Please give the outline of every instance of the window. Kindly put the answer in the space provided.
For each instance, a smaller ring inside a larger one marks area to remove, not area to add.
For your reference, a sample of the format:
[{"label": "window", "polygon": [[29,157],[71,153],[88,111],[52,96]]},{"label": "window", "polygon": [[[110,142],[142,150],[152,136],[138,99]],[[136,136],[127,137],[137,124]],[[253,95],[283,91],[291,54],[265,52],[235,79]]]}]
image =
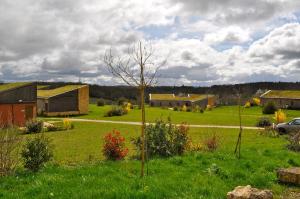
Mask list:
[{"label": "window", "polygon": [[292,124],[295,125],[300,125],[300,119],[295,119]]}]

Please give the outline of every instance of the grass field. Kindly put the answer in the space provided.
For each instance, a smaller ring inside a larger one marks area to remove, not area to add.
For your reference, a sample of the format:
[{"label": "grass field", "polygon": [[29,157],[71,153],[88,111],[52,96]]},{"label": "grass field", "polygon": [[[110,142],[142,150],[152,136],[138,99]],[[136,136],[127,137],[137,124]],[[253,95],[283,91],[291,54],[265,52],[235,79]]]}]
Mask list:
[{"label": "grass field", "polygon": [[[159,118],[166,119],[170,116],[174,123],[186,122],[189,124],[204,124],[227,125],[239,125],[238,112],[238,106],[222,106],[216,108],[211,111],[205,111],[204,113],[184,112],[179,112],[161,108],[155,107],[146,107],[146,120],[149,122],[153,122]],[[104,117],[105,113],[110,109],[110,106],[99,107],[95,105],[91,104],[89,108],[90,111],[88,115],[77,116],[76,118],[95,119],[107,120],[122,121],[140,121],[140,116],[141,112],[137,109],[130,111],[127,115],[111,117]],[[249,108],[242,108],[242,124],[245,126],[254,126],[259,118],[263,116],[273,118],[275,115],[263,115],[262,112],[261,107],[253,107]],[[296,117],[300,117],[300,110],[285,110],[288,120]]]},{"label": "grass field", "polygon": [[190,135],[194,142],[200,142],[215,133],[220,137],[220,148],[214,153],[204,151],[186,154],[182,157],[176,157],[165,159],[152,159],[148,164],[149,171],[148,176],[143,179],[139,178],[140,163],[129,158],[124,161],[116,162],[103,161],[101,149],[103,145],[103,136],[114,128],[120,130],[125,136],[127,140],[127,145],[130,149],[130,156],[135,153],[129,139],[139,135],[139,127],[126,125],[88,123],[76,122],[74,130],[46,133],[52,140],[55,149],[53,162],[40,172],[33,174],[20,169],[16,175],[0,179],[0,198],[121,198],[198,198],[213,199],[224,198],[226,193],[238,185],[250,185],[260,188],[269,188],[273,190],[278,198],[287,187],[277,184],[275,170],[280,167],[300,166],[299,154],[286,150],[285,146],[287,142],[283,137],[273,138],[260,135],[256,130],[245,130],[242,142],[242,156],[240,160],[236,159],[233,152],[238,130],[233,129],[191,128]]}]

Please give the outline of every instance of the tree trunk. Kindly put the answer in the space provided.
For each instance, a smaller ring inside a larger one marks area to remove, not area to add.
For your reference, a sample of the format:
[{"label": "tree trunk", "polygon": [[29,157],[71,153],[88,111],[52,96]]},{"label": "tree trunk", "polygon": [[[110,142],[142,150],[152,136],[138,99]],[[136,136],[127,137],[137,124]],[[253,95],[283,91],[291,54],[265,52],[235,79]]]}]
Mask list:
[{"label": "tree trunk", "polygon": [[143,86],[140,91],[141,101],[142,120],[141,133],[141,177],[145,176],[144,175],[145,156],[145,105],[144,94],[144,90],[145,90]]}]

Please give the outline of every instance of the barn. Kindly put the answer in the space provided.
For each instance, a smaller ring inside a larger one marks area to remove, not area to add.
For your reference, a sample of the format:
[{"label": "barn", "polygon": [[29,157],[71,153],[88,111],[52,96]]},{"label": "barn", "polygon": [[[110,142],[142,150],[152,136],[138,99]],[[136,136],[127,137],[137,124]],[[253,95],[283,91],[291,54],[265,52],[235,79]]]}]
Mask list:
[{"label": "barn", "polygon": [[271,101],[275,103],[275,105],[279,108],[300,109],[300,90],[269,90],[260,96],[262,106],[263,105],[264,105]]},{"label": "barn", "polygon": [[38,114],[46,116],[64,116],[71,115],[88,114],[89,96],[89,89],[88,85],[67,85],[59,87],[50,89],[46,87],[38,89],[37,94],[37,100]]},{"label": "barn", "polygon": [[208,105],[213,106],[215,106],[215,97],[214,95],[200,94],[186,94],[188,95],[181,94],[177,95],[173,94],[149,94],[149,99],[151,107],[152,106],[172,107],[180,107],[184,105],[189,106],[193,106],[198,105],[203,108],[204,108]]},{"label": "barn", "polygon": [[15,83],[11,83],[5,84],[0,85],[0,127],[4,127],[12,125],[21,126],[25,126],[26,121],[36,119],[37,95],[37,88],[36,83],[20,82]]}]

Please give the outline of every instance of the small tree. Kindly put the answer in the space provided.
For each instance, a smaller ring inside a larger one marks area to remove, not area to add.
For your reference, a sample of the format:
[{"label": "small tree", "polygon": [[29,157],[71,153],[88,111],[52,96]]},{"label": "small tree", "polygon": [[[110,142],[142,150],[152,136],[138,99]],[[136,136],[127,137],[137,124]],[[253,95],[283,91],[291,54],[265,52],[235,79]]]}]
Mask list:
[{"label": "small tree", "polygon": [[140,42],[139,43],[128,48],[128,52],[126,56],[122,58],[117,56],[113,54],[112,49],[106,52],[104,58],[104,62],[108,68],[111,73],[116,77],[120,78],[125,83],[130,86],[136,87],[139,91],[140,96],[141,118],[141,124],[142,122],[141,131],[141,176],[144,177],[145,152],[145,128],[146,124],[145,117],[145,88],[155,85],[156,81],[156,75],[160,65],[164,65],[165,61],[155,67],[153,60],[152,61],[154,51],[151,45],[145,45]]},{"label": "small tree", "polygon": [[280,109],[277,111],[276,111],[274,115],[276,116],[274,118],[277,124],[280,123],[281,123],[285,122],[286,118],[286,114]]},{"label": "small tree", "polygon": [[239,125],[239,132],[237,141],[236,145],[235,150],[234,152],[238,159],[240,158],[241,142],[242,138],[242,134],[243,130],[242,125],[241,108],[241,94],[239,90],[237,91],[238,105],[238,109]]}]

